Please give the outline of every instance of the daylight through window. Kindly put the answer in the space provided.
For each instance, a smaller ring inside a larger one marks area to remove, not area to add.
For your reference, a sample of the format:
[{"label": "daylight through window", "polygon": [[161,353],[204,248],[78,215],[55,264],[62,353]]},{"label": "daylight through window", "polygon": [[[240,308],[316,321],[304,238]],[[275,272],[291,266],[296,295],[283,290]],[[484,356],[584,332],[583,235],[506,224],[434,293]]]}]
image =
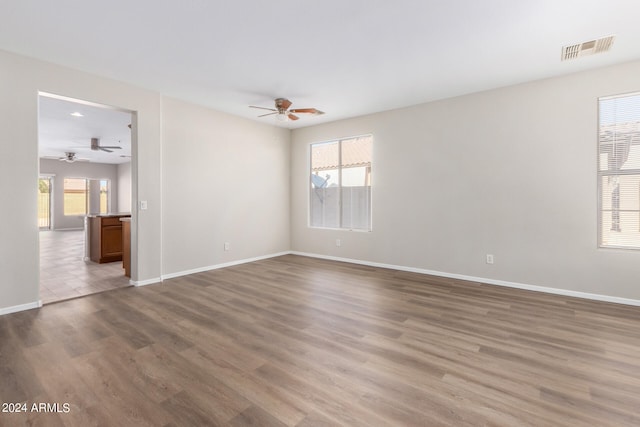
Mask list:
[{"label": "daylight through window", "polygon": [[82,178],[64,178],[64,216],[79,216],[87,214],[87,202],[88,187],[87,180]]},{"label": "daylight through window", "polygon": [[605,247],[640,249],[640,93],[621,96],[603,98],[599,99],[599,157],[598,178],[600,206],[599,212],[600,246]]},{"label": "daylight through window", "polygon": [[371,174],[372,152],[372,135],[367,135],[320,143],[311,144],[310,212],[310,223],[311,227],[334,228],[371,231]]},{"label": "daylight through window", "polygon": [[83,178],[65,178],[63,190],[64,192],[64,216],[83,216],[87,214],[104,214],[109,212],[109,180],[103,180]]}]

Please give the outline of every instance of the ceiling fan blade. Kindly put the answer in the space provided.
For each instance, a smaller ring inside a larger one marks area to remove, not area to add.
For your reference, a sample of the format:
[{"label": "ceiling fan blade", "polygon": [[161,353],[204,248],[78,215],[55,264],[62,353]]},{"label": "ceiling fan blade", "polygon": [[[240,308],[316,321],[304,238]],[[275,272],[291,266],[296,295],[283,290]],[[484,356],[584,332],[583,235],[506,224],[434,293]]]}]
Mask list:
[{"label": "ceiling fan blade", "polygon": [[261,115],[257,116],[259,117],[262,117],[272,115],[277,114],[277,111],[273,111],[275,112],[268,113]]},{"label": "ceiling fan blade", "polygon": [[293,114],[289,113],[288,116],[289,119],[292,120],[298,120],[299,118],[299,117]]},{"label": "ceiling fan blade", "polygon": [[113,153],[113,151],[104,147],[99,147],[99,150],[111,153],[112,151]]},{"label": "ceiling fan blade", "polygon": [[272,108],[268,108],[256,106],[249,106],[249,108],[264,109],[264,110],[277,111],[277,110]]},{"label": "ceiling fan blade", "polygon": [[117,146],[99,146],[99,148],[105,149],[103,148],[112,149],[120,149],[123,147]]},{"label": "ceiling fan blade", "polygon": [[314,108],[302,108],[298,109],[291,109],[290,112],[295,113],[308,113],[316,115],[324,114],[325,113],[321,111]]}]

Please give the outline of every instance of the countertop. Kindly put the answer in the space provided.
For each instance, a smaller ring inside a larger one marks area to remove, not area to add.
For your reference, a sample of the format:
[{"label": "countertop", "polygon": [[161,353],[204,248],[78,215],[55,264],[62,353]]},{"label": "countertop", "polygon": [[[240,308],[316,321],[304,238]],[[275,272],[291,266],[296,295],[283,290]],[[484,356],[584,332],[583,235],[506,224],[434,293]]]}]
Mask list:
[{"label": "countertop", "polygon": [[95,214],[91,214],[87,215],[88,218],[107,217],[122,217],[131,216],[131,213],[125,212],[121,212],[123,213],[115,213]]}]

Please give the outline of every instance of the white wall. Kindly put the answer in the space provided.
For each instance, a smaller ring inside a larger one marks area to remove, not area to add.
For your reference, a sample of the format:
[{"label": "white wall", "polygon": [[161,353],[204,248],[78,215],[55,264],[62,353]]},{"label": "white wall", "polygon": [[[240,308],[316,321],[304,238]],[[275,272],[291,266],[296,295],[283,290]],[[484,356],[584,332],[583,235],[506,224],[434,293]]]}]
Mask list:
[{"label": "white wall", "polygon": [[118,182],[117,165],[111,164],[92,163],[84,162],[67,163],[49,159],[40,159],[40,174],[46,174],[55,175],[53,180],[52,217],[52,228],[57,230],[64,229],[80,229],[84,227],[84,216],[64,216],[64,178],[86,178],[98,180],[105,179],[110,180],[110,204],[112,213],[118,211],[117,202],[119,197],[118,186]]},{"label": "white wall", "polygon": [[[215,265],[288,251],[290,246],[289,227],[289,171],[290,131],[229,115],[169,98],[163,98],[163,117],[163,274],[171,275]],[[224,251],[224,242],[230,243],[230,250]]]},{"label": "white wall", "polygon": [[[596,169],[598,97],[640,90],[640,61],[617,66],[494,90],[348,120],[294,130],[292,134],[292,250],[303,252],[558,289],[640,300],[640,251],[597,249],[597,192]],[[308,205],[308,147],[310,143],[372,132],[374,139],[372,175],[373,231],[369,233],[312,229],[307,226]],[[486,265],[484,256],[489,253],[495,255],[495,265]],[[336,247],[335,238],[341,238],[341,247]]]},{"label": "white wall", "polygon": [[131,198],[131,161],[126,163],[117,164],[117,185],[118,189],[117,200],[117,212],[131,212],[132,199]]},{"label": "white wall", "polygon": [[135,281],[155,281],[161,276],[160,213],[160,94],[52,64],[0,51],[0,140],[1,151],[10,155],[0,156],[0,221],[3,225],[0,232],[0,313],[33,306],[39,300],[37,201],[38,155],[37,151],[38,91],[46,92],[118,107],[136,112],[133,118],[134,130],[133,149],[137,160],[131,172],[137,185],[132,190],[134,199],[148,200],[149,209],[139,214],[133,211],[134,229],[132,235],[134,254],[132,262],[132,275]]},{"label": "white wall", "polygon": [[[640,62],[551,79],[293,131],[292,146],[289,131],[230,116],[168,98],[154,92],[47,63],[0,51],[0,148],[12,156],[0,156],[0,313],[31,307],[38,301],[37,150],[38,90],[133,111],[132,200],[147,200],[148,210],[133,210],[133,280],[143,283],[157,281],[162,276],[292,250],[640,300],[640,251],[597,250],[596,140],[597,132],[597,97],[639,90]],[[367,133],[374,134],[373,195],[373,233],[308,229],[307,224],[308,143]],[[495,254],[497,264],[490,266],[484,262],[486,253]],[[224,241],[231,243],[230,251],[223,251]],[[342,239],[342,247],[335,247],[335,238]]]},{"label": "white wall", "polygon": [[[157,93],[48,63],[0,51],[0,147],[7,156],[0,156],[0,223],[0,291],[0,314],[36,306],[39,299],[37,196],[38,161],[37,146],[38,95],[39,91],[121,108],[132,111],[132,162],[130,171],[119,167],[115,180],[134,182],[129,197],[123,190],[120,199],[129,198],[134,201],[147,201],[148,210],[139,210],[132,204],[132,279],[140,284],[157,282],[164,275],[172,275],[286,251],[290,248],[289,197],[290,131],[235,117],[167,98]],[[224,251],[224,241],[231,244],[229,251]]]}]

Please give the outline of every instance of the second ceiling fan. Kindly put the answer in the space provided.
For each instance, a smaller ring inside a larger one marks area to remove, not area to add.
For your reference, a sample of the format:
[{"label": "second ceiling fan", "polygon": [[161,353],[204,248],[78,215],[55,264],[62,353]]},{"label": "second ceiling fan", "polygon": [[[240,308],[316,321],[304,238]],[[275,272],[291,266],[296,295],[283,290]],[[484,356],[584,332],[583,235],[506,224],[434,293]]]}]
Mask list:
[{"label": "second ceiling fan", "polygon": [[250,106],[250,108],[254,108],[272,111],[272,112],[261,115],[257,117],[261,117],[278,114],[278,119],[283,120],[289,119],[294,121],[300,119],[296,114],[304,113],[307,114],[320,115],[325,113],[315,108],[304,108],[288,109],[293,103],[287,99],[283,98],[276,98],[275,101],[275,108],[268,108],[256,106]]},{"label": "second ceiling fan", "polygon": [[123,147],[117,146],[104,146],[100,145],[100,140],[97,138],[91,138],[91,150],[96,151],[102,151],[111,153],[115,149],[120,149]]}]

